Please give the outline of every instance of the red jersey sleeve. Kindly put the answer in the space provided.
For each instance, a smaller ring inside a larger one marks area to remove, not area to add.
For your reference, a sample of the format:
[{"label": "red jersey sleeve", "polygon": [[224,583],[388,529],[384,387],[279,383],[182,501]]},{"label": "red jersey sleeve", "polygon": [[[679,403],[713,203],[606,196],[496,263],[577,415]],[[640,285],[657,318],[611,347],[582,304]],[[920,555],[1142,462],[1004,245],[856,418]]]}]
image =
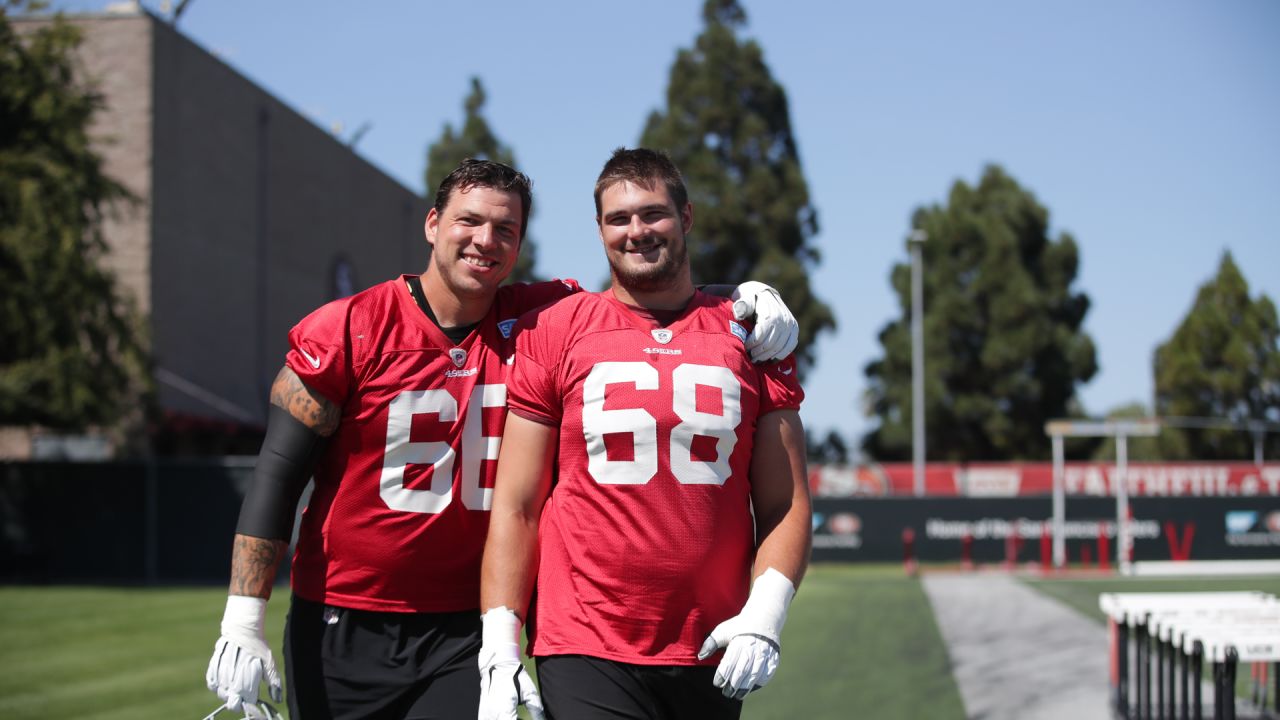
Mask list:
[{"label": "red jersey sleeve", "polygon": [[516,302],[520,312],[530,311],[551,303],[555,302],[582,291],[576,280],[570,279],[557,279],[533,283],[522,286],[519,298]]},{"label": "red jersey sleeve", "polygon": [[353,383],[351,365],[347,356],[347,339],[348,325],[345,301],[337,301],[323,306],[304,318],[289,331],[289,347],[286,357],[286,364],[307,387],[319,393],[339,407],[345,403]]},{"label": "red jersey sleeve", "polygon": [[776,363],[770,363],[757,366],[761,379],[761,397],[759,414],[763,415],[776,410],[798,410],[804,397],[804,392],[798,381],[796,360],[793,354]]},{"label": "red jersey sleeve", "polygon": [[550,326],[542,311],[536,310],[523,315],[516,327],[516,347],[513,364],[509,371],[507,383],[508,408],[521,417],[545,424],[558,425],[563,413],[562,395],[556,381],[555,370],[564,351],[563,345],[565,333]]}]

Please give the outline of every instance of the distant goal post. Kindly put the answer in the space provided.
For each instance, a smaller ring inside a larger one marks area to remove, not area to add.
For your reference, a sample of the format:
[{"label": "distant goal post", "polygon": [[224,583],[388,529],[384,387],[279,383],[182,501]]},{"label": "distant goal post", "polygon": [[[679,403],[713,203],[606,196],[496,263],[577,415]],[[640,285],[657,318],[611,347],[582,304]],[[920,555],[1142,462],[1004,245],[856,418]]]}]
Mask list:
[{"label": "distant goal post", "polygon": [[1138,418],[1134,419],[1090,420],[1054,419],[1046,422],[1045,431],[1052,441],[1053,463],[1053,562],[1056,569],[1066,565],[1065,520],[1065,470],[1064,437],[1111,437],[1115,439],[1116,455],[1115,493],[1116,497],[1116,548],[1117,566],[1122,574],[1129,574],[1131,570],[1130,549],[1133,545],[1129,526],[1127,437],[1151,437],[1159,434],[1162,423],[1156,418]]}]

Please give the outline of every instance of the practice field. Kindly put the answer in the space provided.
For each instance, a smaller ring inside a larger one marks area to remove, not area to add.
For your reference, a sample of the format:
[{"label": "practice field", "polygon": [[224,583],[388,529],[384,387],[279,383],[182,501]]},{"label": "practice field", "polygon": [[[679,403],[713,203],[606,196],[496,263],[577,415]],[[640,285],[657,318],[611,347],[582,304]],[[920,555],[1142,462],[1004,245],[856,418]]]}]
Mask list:
[{"label": "practice field", "polygon": [[793,603],[783,635],[783,651],[778,673],[769,686],[745,700],[743,717],[749,720],[812,718],[852,718],[957,720],[965,717],[959,691],[950,673],[946,651],[927,599],[918,580],[904,576],[901,566],[831,565],[812,565]]},{"label": "practice field", "polygon": [[[204,670],[216,636],[225,596],[225,589],[133,589],[54,587],[2,587],[0,597],[0,717],[12,720],[31,718],[155,719],[201,718],[217,705],[216,698],[203,687]],[[960,698],[947,670],[945,651],[918,581],[904,577],[899,567],[813,566],[796,600],[784,636],[783,661],[772,685],[746,701],[744,717],[756,720],[779,718],[962,718]],[[288,590],[280,588],[270,607],[268,627],[278,659]]]},{"label": "practice field", "polygon": [[[0,587],[0,716],[9,720],[44,718],[147,719],[201,718],[218,704],[203,685],[203,674],[217,631],[225,596],[222,588],[142,589],[53,587]],[[814,565],[793,606],[783,639],[783,655],[779,673],[768,688],[748,698],[743,716],[749,720],[868,717],[890,720],[919,718],[958,719],[964,716],[959,693],[950,673],[945,649],[919,581],[904,576],[899,566]],[[1097,607],[1098,593],[1112,591],[1255,589],[1280,594],[1280,577],[1188,579],[1068,579],[1026,580],[1031,586],[1103,622]],[[270,607],[268,626],[278,658],[288,590],[280,588]]]}]

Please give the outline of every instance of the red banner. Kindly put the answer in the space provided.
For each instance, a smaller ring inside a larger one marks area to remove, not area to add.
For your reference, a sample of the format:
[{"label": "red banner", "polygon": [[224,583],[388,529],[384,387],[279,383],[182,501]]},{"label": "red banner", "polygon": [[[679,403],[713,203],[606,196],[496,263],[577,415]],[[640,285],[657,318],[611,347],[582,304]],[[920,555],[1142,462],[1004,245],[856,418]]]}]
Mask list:
[{"label": "red banner", "polygon": [[[1257,465],[1244,462],[1181,462],[1177,463],[1132,463],[1128,465],[1126,485],[1130,496],[1164,497],[1211,496],[1280,496],[1280,464]],[[924,495],[936,497],[1007,497],[1049,495],[1053,490],[1053,463],[927,463],[924,476]],[[832,497],[860,495],[889,496],[909,496],[915,493],[914,469],[912,463],[888,463],[853,466],[811,466],[808,472],[813,495]],[[1064,470],[1064,489],[1068,496],[1113,496],[1120,480],[1118,467],[1112,463],[1078,463],[1066,463]]]}]

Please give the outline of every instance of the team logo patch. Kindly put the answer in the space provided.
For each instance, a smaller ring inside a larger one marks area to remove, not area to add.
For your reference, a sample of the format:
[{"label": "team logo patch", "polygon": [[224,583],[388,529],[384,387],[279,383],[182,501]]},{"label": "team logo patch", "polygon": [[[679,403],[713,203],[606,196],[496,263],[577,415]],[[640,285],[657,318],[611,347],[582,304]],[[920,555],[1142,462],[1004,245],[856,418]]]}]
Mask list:
[{"label": "team logo patch", "polygon": [[449,350],[449,356],[455,365],[457,367],[461,368],[467,360],[467,354],[464,349],[455,347]]},{"label": "team logo patch", "polygon": [[510,338],[511,332],[514,325],[517,321],[517,319],[514,318],[503,320],[497,323],[497,326],[503,338]]},{"label": "team logo patch", "polygon": [[740,324],[735,321],[729,321],[729,330],[741,341],[745,343],[748,335],[748,332]]},{"label": "team logo patch", "polygon": [[656,341],[661,344],[667,344],[673,339],[673,332],[668,329],[654,329],[650,333]]}]

